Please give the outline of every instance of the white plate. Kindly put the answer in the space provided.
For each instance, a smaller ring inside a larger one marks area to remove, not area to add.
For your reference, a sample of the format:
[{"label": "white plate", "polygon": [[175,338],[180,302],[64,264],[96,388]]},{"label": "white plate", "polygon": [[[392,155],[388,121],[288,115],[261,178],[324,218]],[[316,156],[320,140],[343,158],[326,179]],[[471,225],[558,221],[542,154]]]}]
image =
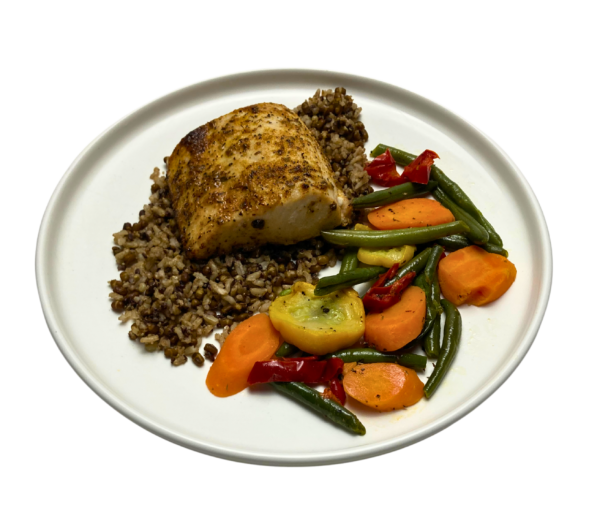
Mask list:
[{"label": "white plate", "polygon": [[[252,463],[290,465],[324,464],[359,459],[398,449],[432,435],[461,418],[491,395],[511,374],[529,349],[539,328],[547,304],[551,283],[551,247],[543,214],[531,189],[518,169],[496,145],[469,124],[438,105],[395,86],[355,76],[328,72],[284,70],[247,73],[211,80],[179,90],[145,106],[106,131],[83,151],[62,179],[50,201],[40,229],[36,261],[37,282],[44,313],[53,338],[72,367],[100,397],[140,426],[180,445],[212,455]],[[210,395],[204,382],[209,367],[197,368],[191,362],[175,369],[160,354],[148,353],[127,338],[128,326],[120,325],[110,307],[107,281],[118,276],[111,249],[112,235],[126,221],[132,221],[149,197],[150,173],[189,131],[236,108],[267,100],[294,107],[313,94],[316,88],[345,86],[363,109],[363,119],[369,134],[368,151],[381,141],[417,153],[428,147],[440,154],[439,166],[463,187],[501,234],[518,272],[516,283],[500,300],[483,308],[461,307],[464,331],[457,358],[435,397],[400,412],[377,413],[352,406],[367,429],[365,437],[352,436],[294,402],[268,390],[248,391],[224,400]]]}]

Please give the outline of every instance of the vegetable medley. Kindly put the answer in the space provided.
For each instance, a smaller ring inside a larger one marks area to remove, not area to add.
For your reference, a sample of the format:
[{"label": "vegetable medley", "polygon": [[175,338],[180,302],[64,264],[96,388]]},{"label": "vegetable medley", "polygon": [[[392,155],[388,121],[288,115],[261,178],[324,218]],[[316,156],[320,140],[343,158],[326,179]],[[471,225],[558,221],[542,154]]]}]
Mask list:
[{"label": "vegetable medley", "polygon": [[[316,286],[300,281],[281,294],[270,306],[269,316],[260,313],[239,324],[228,336],[207,377],[207,386],[215,396],[229,397],[254,384],[270,384],[275,390],[306,405],[352,433],[364,435],[366,430],[356,415],[345,407],[348,396],[356,402],[382,412],[400,410],[434,395],[456,356],[460,344],[462,321],[457,307],[465,303],[479,306],[498,300],[516,279],[516,268],[509,260],[501,238],[467,195],[434,164],[437,154],[429,149],[418,156],[384,145],[378,145],[370,155],[376,158],[365,167],[373,182],[388,188],[353,199],[354,209],[364,209],[365,220],[351,229],[340,229],[322,232],[323,239],[346,249],[339,274],[320,279]],[[425,369],[427,359],[436,361],[431,375],[424,384],[416,373]],[[361,299],[352,286],[372,281],[370,288]],[[421,345],[426,355],[399,352],[416,344]],[[326,386],[321,393],[314,386]],[[405,167],[401,175],[396,165]]]}]

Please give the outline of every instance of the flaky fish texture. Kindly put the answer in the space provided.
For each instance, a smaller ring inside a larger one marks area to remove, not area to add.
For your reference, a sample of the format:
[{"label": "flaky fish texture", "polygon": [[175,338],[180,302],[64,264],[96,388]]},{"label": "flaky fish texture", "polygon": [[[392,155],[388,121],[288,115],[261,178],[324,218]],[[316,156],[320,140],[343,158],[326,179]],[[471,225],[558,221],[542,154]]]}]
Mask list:
[{"label": "flaky fish texture", "polygon": [[235,249],[250,249],[263,244],[293,244],[319,235],[320,231],[348,224],[351,216],[350,202],[335,182],[330,165],[313,136],[297,115],[281,104],[261,103],[233,111],[206,124],[189,133],[176,147],[168,160],[167,179],[183,244],[189,257],[200,259],[228,253]]}]

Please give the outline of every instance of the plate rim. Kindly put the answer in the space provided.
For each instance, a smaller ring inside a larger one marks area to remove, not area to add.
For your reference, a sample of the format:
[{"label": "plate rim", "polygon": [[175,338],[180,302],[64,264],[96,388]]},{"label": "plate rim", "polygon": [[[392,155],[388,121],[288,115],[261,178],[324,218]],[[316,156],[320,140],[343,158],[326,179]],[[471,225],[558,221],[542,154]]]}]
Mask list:
[{"label": "plate rim", "polygon": [[[63,356],[81,379],[104,401],[120,413],[138,425],[160,437],[192,450],[228,460],[265,465],[296,466],[323,465],[354,461],[391,452],[410,445],[436,434],[465,416],[491,396],[514,372],[530,349],[538,333],[546,311],[552,287],[553,267],[552,247],[547,223],[538,200],[522,172],[500,146],[475,126],[446,108],[420,95],[393,84],[359,75],[320,69],[277,68],[247,71],[215,77],[186,86],[163,95],[137,108],[104,130],[83,149],[65,172],[54,190],[43,215],[37,238],[35,260],[36,283],[44,317],[51,335]],[[60,330],[52,305],[50,289],[46,283],[47,274],[45,260],[50,249],[49,236],[53,216],[59,207],[58,202],[69,180],[77,171],[79,164],[96,148],[103,138],[136,117],[164,102],[175,99],[199,88],[224,81],[236,81],[249,78],[266,79],[270,74],[283,79],[287,76],[300,75],[314,75],[344,84],[344,80],[372,83],[379,87],[398,91],[406,98],[411,98],[435,112],[440,113],[465,129],[476,134],[498,153],[520,182],[520,187],[527,197],[541,231],[540,235],[544,267],[541,275],[539,303],[518,349],[498,374],[478,392],[442,418],[427,426],[404,436],[369,445],[363,445],[335,452],[300,454],[272,454],[256,453],[203,443],[190,439],[170,430],[138,412],[112,394],[107,386],[81,362]]]}]

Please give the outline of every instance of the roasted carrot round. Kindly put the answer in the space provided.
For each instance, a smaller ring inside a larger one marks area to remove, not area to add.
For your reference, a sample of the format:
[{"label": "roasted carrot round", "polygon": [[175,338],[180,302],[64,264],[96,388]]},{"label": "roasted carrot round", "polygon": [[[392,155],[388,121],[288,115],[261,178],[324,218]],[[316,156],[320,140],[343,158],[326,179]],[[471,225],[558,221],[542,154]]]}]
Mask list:
[{"label": "roasted carrot round", "polygon": [[473,245],[453,252],[439,262],[438,274],[441,291],[445,298],[457,306],[465,303],[480,306],[496,300],[508,290],[516,278],[516,267],[506,258],[498,254],[489,253],[477,246]]},{"label": "roasted carrot round", "polygon": [[358,364],[344,375],[343,385],[347,395],[367,406],[383,412],[401,409],[416,404],[424,395],[423,389],[424,385],[414,370],[391,363],[377,363],[373,364]]},{"label": "roasted carrot round", "polygon": [[344,364],[342,373],[343,375],[344,376],[350,372],[357,364],[357,362],[350,362]]},{"label": "roasted carrot round", "polygon": [[268,361],[283,343],[282,337],[272,325],[269,317],[265,314],[258,314],[239,324],[227,337],[220,352],[211,367],[206,380],[206,384],[211,393],[219,397],[227,397],[238,393],[248,387],[247,378],[256,361]]},{"label": "roasted carrot round", "polygon": [[382,207],[368,214],[368,220],[375,227],[380,230],[387,230],[420,227],[434,226],[455,221],[453,214],[446,208],[437,201],[431,199],[421,198],[416,198],[401,201]]},{"label": "roasted carrot round", "polygon": [[380,313],[370,313],[365,319],[365,340],[371,344],[380,351],[396,351],[418,337],[422,330],[426,312],[426,297],[424,291],[416,286],[411,286],[402,293],[400,301],[396,304]]}]

